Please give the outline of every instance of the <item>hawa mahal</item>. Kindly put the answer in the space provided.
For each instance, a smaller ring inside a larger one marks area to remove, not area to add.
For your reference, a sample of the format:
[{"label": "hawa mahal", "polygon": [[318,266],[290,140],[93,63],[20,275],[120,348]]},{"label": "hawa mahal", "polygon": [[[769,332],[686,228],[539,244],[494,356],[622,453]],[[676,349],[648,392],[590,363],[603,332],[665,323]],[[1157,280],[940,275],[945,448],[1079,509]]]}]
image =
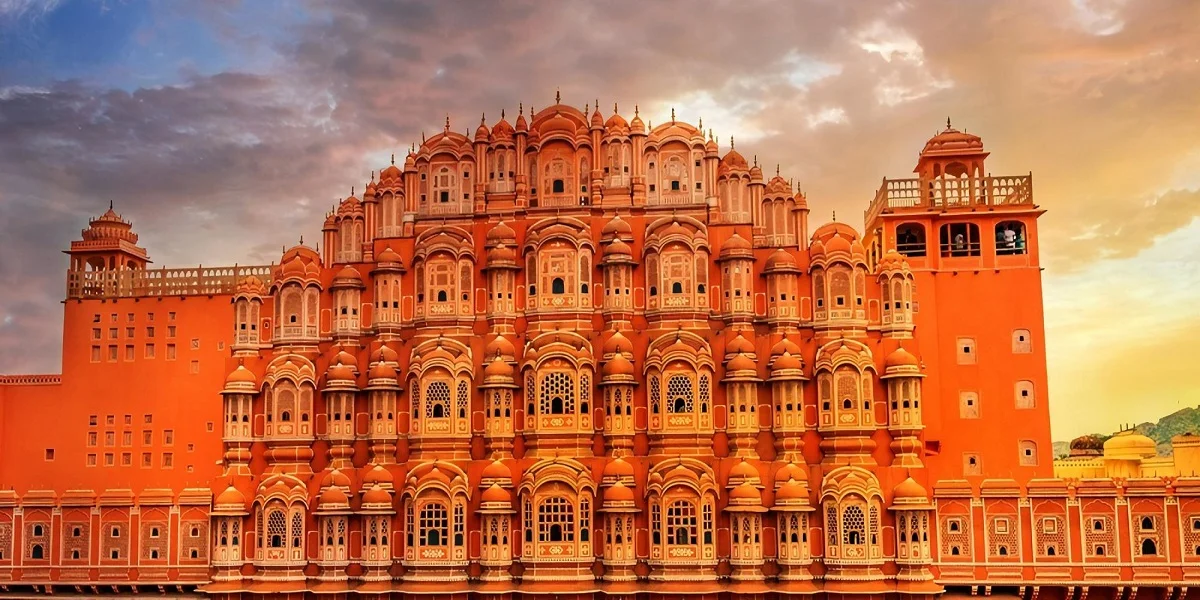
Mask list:
[{"label": "hawa mahal", "polygon": [[981,138],[948,126],[924,143],[911,178],[884,180],[867,207],[862,231],[842,221],[811,226],[806,195],[697,127],[674,119],[655,125],[558,103],[460,135],[447,125],[326,215],[319,244],[293,246],[273,265],[155,269],[129,222],[112,210],[94,219],[68,250],[62,374],[0,378],[0,592],[11,594],[206,594],[219,597],[634,598],[930,597],[946,592],[1081,600],[1180,599],[1200,576],[1200,478],[1053,478],[1037,222],[1030,175],[991,176]]}]

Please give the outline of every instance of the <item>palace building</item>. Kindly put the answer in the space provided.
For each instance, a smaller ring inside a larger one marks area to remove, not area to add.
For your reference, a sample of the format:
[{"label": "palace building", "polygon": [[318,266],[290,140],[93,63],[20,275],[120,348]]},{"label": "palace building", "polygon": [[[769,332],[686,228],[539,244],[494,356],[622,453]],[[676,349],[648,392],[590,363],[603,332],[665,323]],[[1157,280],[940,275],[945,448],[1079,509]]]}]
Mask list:
[{"label": "palace building", "polygon": [[462,134],[446,128],[385,168],[327,215],[319,242],[287,248],[275,265],[166,269],[153,266],[130,222],[110,208],[68,246],[62,375],[11,375],[0,380],[0,592],[12,594],[195,593],[221,597],[628,598],[930,597],[951,590],[1079,600],[1183,597],[1200,574],[1200,478],[1053,479],[1037,225],[1031,175],[993,176],[981,138],[948,126],[924,143],[912,178],[884,179],[859,229],[845,222],[809,223],[809,200],[790,182],[682,120],[650,124],[558,103]]}]

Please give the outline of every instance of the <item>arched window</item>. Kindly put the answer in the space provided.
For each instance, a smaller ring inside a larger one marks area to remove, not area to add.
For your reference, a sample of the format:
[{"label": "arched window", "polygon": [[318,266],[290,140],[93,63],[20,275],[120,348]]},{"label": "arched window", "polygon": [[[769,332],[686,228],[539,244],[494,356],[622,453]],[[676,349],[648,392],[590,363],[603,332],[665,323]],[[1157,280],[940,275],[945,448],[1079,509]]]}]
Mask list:
[{"label": "arched window", "polygon": [[424,546],[443,546],[447,544],[448,522],[448,512],[444,504],[437,502],[428,502],[421,507],[419,520],[420,536]]},{"label": "arched window", "polygon": [[44,558],[44,552],[42,544],[34,544],[31,549],[30,554],[31,559],[39,560]]},{"label": "arched window", "polygon": [[569,542],[575,539],[574,533],[575,529],[574,508],[571,500],[563,496],[555,495],[543,499],[538,507],[538,542]]},{"label": "arched window", "polygon": [[952,223],[943,225],[940,230],[940,245],[942,257],[976,257],[981,255],[981,245],[978,225],[971,223]]},{"label": "arched window", "polygon": [[912,257],[922,257],[926,256],[926,240],[925,229],[923,225],[916,223],[904,223],[897,227],[896,240],[896,248],[899,253],[905,256]]},{"label": "arched window", "polygon": [[1157,555],[1157,549],[1155,541],[1150,538],[1146,538],[1141,543],[1141,555],[1146,556],[1152,556]]},{"label": "arched window", "polygon": [[1024,224],[1018,221],[1004,221],[997,224],[995,228],[996,252],[999,255],[1017,255],[1026,253],[1026,237]]},{"label": "arched window", "polygon": [[1143,516],[1140,521],[1140,529],[1143,531],[1154,531],[1155,527],[1154,522],[1152,518],[1148,516]]},{"label": "arched window", "polygon": [[551,290],[552,294],[560,295],[565,293],[565,283],[562,277],[555,277],[552,281],[552,288]]}]

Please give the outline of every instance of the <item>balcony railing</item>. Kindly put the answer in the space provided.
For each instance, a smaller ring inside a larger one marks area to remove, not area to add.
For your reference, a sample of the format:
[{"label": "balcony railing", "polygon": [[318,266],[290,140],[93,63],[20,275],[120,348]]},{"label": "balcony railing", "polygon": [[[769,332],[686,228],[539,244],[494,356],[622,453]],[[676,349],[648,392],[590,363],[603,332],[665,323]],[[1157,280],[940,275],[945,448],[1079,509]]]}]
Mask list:
[{"label": "balcony railing", "polygon": [[272,265],[259,266],[205,267],[174,269],[131,269],[94,271],[68,270],[67,298],[145,297],[162,296],[211,295],[230,294],[234,292],[239,281],[251,274],[269,285],[271,278]]},{"label": "balcony railing", "polygon": [[874,199],[866,212],[866,222],[870,221],[886,209],[925,207],[932,209],[955,207],[1015,205],[1032,205],[1032,175],[1018,176],[996,176],[955,178],[951,177],[926,180],[922,186],[922,179],[884,179]]}]

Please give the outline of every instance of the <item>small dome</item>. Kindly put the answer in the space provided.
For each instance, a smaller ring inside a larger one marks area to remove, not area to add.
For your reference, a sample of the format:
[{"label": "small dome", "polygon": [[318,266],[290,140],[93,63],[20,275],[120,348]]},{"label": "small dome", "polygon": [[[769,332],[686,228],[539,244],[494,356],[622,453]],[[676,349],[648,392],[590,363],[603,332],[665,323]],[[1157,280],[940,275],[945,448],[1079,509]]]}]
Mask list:
[{"label": "small dome", "polygon": [[339,488],[331,487],[320,494],[318,505],[321,508],[343,508],[349,506],[349,500],[345,492]]},{"label": "small dome", "polygon": [[789,252],[781,248],[779,248],[772,253],[768,258],[765,264],[765,271],[769,271],[779,269],[792,269],[797,268],[798,263],[793,255]]},{"label": "small dome", "polygon": [[632,250],[630,246],[619,238],[615,238],[604,247],[602,255],[606,257],[613,256],[632,257]]},{"label": "small dome", "polygon": [[378,263],[403,263],[403,259],[399,254],[392,250],[390,246],[384,249],[376,258]]},{"label": "small dome", "polygon": [[512,480],[512,475],[511,469],[500,460],[494,460],[484,468],[481,477],[483,479],[497,479]]},{"label": "small dome", "polygon": [[603,377],[628,376],[635,376],[636,372],[634,365],[621,353],[615,353],[612,359],[608,360],[603,366],[602,373]]},{"label": "small dome", "polygon": [[632,342],[619,331],[615,331],[604,343],[602,349],[603,354],[606,355],[621,353],[625,353],[632,354],[633,350]]},{"label": "small dome", "polygon": [[510,359],[514,359],[516,355],[515,348],[512,342],[502,335],[498,335],[487,344],[484,352],[485,356],[494,356],[498,355]]},{"label": "small dome", "polygon": [[801,483],[794,479],[788,479],[779,489],[775,495],[776,501],[797,500],[808,500],[808,495],[807,490]]},{"label": "small dome", "polygon": [[755,467],[750,463],[744,459],[732,467],[729,476],[729,480],[737,480],[741,481],[758,479],[759,473]]},{"label": "small dome", "polygon": [[731,149],[725,156],[721,158],[721,164],[731,169],[748,170],[749,165],[744,157],[734,149]]},{"label": "small dome", "polygon": [[230,506],[245,507],[245,495],[232,485],[230,485],[217,497],[214,506]]},{"label": "small dome", "polygon": [[348,487],[352,484],[350,478],[344,473],[337,469],[335,469],[326,474],[322,482],[322,487],[336,486],[339,487]]},{"label": "small dome", "polygon": [[249,296],[265,296],[268,292],[267,288],[260,278],[250,275],[241,279],[238,284],[235,293],[238,296],[242,295]]},{"label": "small dome", "polygon": [[630,127],[632,132],[639,133],[644,133],[645,129],[645,125],[641,119],[636,106],[635,107],[635,114],[634,118],[630,122]]},{"label": "small dome", "polygon": [[777,174],[767,182],[765,192],[769,196],[791,196],[791,186],[787,181]]},{"label": "small dome", "polygon": [[390,505],[392,500],[390,494],[384,489],[378,485],[374,485],[364,493],[362,500],[364,505]]},{"label": "small dome", "polygon": [[1104,443],[1103,448],[1105,458],[1130,460],[1153,457],[1157,455],[1157,445],[1154,440],[1132,429],[1117,433]]},{"label": "small dome", "polygon": [[632,236],[632,226],[626,221],[621,218],[620,215],[616,215],[603,227],[601,233],[602,237],[617,236],[621,237]]},{"label": "small dome", "polygon": [[763,178],[763,173],[761,169],[758,164],[754,164],[749,171],[749,175],[753,183],[754,182],[761,182]]},{"label": "small dome", "polygon": [[894,488],[893,493],[894,499],[913,499],[928,500],[928,495],[926,489],[910,476]]},{"label": "small dome", "polygon": [[740,333],[727,343],[725,349],[726,355],[735,354],[754,354],[754,345]]},{"label": "small dome", "polygon": [[396,351],[386,344],[381,344],[379,348],[371,355],[374,360],[391,363],[398,363],[399,357]]},{"label": "small dome", "polygon": [[603,470],[603,478],[622,478],[634,476],[634,466],[620,457],[616,458],[607,462]]},{"label": "small dome", "polygon": [[390,484],[394,481],[394,477],[389,471],[380,465],[376,465],[363,476],[363,486],[366,487],[375,484]]},{"label": "small dome", "polygon": [[726,370],[730,372],[743,371],[756,371],[757,369],[755,362],[750,359],[743,353],[739,353],[727,363]]},{"label": "small dome", "polygon": [[801,350],[798,345],[797,345],[789,339],[784,337],[771,348],[771,356],[780,356],[785,353],[789,353],[795,356],[800,356]]},{"label": "small dome", "polygon": [[606,129],[611,129],[623,130],[629,128],[629,124],[622,116],[615,112],[610,116],[604,125]]},{"label": "small dome", "polygon": [[799,370],[803,368],[801,361],[794,355],[785,351],[785,353],[777,358],[775,360],[772,364],[772,371],[793,370]]},{"label": "small dome", "polygon": [[243,383],[256,384],[257,382],[255,375],[243,365],[240,365],[226,377],[226,384],[235,383]]},{"label": "small dome", "polygon": [[891,367],[910,366],[915,367],[919,366],[919,359],[907,351],[902,346],[888,355],[885,360],[885,367]]},{"label": "small dome", "polygon": [[937,134],[927,141],[921,154],[953,154],[965,151],[980,151],[984,148],[980,137],[960,131],[951,127],[948,118],[946,129]]},{"label": "small dome", "polygon": [[504,141],[511,140],[513,135],[515,132],[514,128],[504,117],[503,112],[501,120],[494,125],[491,131],[493,141]]},{"label": "small dome", "polygon": [[368,380],[382,380],[380,379],[394,380],[398,379],[398,375],[394,367],[385,362],[376,362],[370,369],[368,373]]},{"label": "small dome", "polygon": [[487,244],[491,245],[497,243],[516,244],[516,234],[514,230],[502,221],[500,221],[489,230],[486,235]]},{"label": "small dome", "polygon": [[835,233],[825,246],[826,253],[851,253],[851,242],[839,234]]},{"label": "small dome", "polygon": [[749,483],[742,483],[736,487],[730,492],[729,497],[731,500],[752,501],[761,503],[761,494],[758,489]]},{"label": "small dome", "polygon": [[482,493],[481,503],[507,504],[511,504],[511,493],[503,488],[496,484],[493,484]]},{"label": "small dome", "polygon": [[516,255],[515,250],[510,246],[506,245],[502,245],[493,248],[487,252],[487,264],[490,266],[496,266],[506,264],[513,265],[516,261]]},{"label": "small dome", "polygon": [[618,482],[604,490],[602,498],[605,503],[622,503],[635,501],[635,495],[632,489],[618,481]]},{"label": "small dome", "polygon": [[725,244],[721,246],[721,252],[723,255],[726,251],[741,250],[751,250],[750,242],[741,236],[737,232],[733,232],[729,239],[725,240]]},{"label": "small dome", "polygon": [[353,371],[351,368],[345,365],[333,365],[328,370],[326,375],[327,381],[331,383],[336,382],[353,382],[355,379]]},{"label": "small dome", "polygon": [[783,466],[776,472],[775,479],[776,482],[785,482],[789,480],[794,480],[798,482],[808,482],[808,474],[804,467],[793,462],[790,462]]},{"label": "small dome", "polygon": [[514,371],[513,367],[501,356],[495,356],[487,366],[484,371],[485,378],[512,378]]},{"label": "small dome", "polygon": [[475,132],[474,141],[479,142],[488,142],[489,134],[490,133],[485,121],[485,117],[482,117],[480,123]]},{"label": "small dome", "polygon": [[603,117],[599,111],[599,106],[597,105],[592,114],[590,118],[590,126],[593,128],[602,128],[604,123]]}]

